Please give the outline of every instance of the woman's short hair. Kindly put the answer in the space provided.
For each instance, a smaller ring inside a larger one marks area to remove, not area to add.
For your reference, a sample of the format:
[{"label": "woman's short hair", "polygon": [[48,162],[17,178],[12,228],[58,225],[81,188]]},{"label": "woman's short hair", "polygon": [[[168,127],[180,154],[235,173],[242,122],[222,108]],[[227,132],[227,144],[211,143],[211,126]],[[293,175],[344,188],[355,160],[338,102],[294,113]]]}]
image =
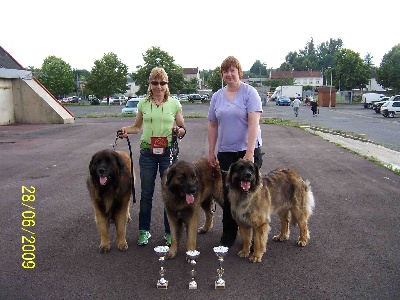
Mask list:
[{"label": "woman's short hair", "polygon": [[[168,76],[164,68],[158,67],[156,67],[152,69],[150,73],[148,83],[149,83],[148,88],[147,95],[150,100],[152,97],[152,92],[150,84],[151,81],[164,81],[168,83]],[[167,101],[168,98],[170,94],[168,84],[166,86],[166,90],[164,96],[164,102]]]},{"label": "woman's short hair", "polygon": [[229,56],[222,62],[221,67],[221,76],[223,71],[228,71],[231,66],[232,68],[232,66],[238,69],[239,77],[240,78],[244,77],[243,76],[243,73],[241,65],[239,61],[233,56]]}]

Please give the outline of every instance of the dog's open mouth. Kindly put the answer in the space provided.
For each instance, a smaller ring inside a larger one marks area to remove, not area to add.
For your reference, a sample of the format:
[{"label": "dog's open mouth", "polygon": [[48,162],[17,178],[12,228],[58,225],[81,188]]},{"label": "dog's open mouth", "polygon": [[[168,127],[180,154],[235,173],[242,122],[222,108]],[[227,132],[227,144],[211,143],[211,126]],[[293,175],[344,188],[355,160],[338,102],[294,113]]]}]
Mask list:
[{"label": "dog's open mouth", "polygon": [[186,194],[186,201],[189,205],[190,204],[194,203],[194,195],[192,194]]},{"label": "dog's open mouth", "polygon": [[251,183],[248,181],[241,181],[241,186],[242,190],[248,192],[251,186]]},{"label": "dog's open mouth", "polygon": [[101,185],[105,185],[107,181],[108,178],[104,176],[101,176],[99,179],[99,181]]}]

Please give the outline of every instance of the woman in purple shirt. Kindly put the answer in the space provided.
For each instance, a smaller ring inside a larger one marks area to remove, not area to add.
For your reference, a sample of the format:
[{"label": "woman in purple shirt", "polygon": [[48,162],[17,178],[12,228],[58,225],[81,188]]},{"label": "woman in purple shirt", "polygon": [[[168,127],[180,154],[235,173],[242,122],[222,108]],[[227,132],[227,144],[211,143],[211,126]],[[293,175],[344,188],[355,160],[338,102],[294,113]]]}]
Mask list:
[{"label": "woman in purple shirt", "polygon": [[[262,111],[262,103],[259,94],[255,88],[240,81],[243,75],[240,63],[234,56],[229,56],[221,63],[221,77],[227,85],[219,90],[212,96],[208,116],[209,121],[208,126],[209,160],[210,165],[215,166],[218,159],[222,172],[224,183],[229,166],[241,158],[249,160],[255,163],[261,168],[263,154],[261,150],[262,142],[259,122]],[[220,241],[220,245],[229,247],[233,245],[237,235],[238,227],[231,214],[230,205],[227,188],[224,186],[223,229],[223,233]],[[218,144],[217,156],[214,155]]]}]

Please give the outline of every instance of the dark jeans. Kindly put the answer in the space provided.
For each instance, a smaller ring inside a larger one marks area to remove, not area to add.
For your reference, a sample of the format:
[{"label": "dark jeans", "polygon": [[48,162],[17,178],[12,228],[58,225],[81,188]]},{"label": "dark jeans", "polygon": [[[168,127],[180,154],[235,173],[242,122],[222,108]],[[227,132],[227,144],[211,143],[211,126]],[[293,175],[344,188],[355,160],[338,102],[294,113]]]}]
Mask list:
[{"label": "dark jeans", "polygon": [[[140,151],[139,165],[140,169],[141,189],[140,209],[139,216],[139,230],[145,230],[150,231],[151,221],[152,204],[154,191],[157,172],[159,169],[160,177],[162,177],[165,171],[170,165],[170,152],[168,148],[163,155],[155,155],[151,154],[150,149],[145,149],[141,148]],[[170,229],[168,221],[165,210],[164,211],[164,223],[165,233],[170,234]]]},{"label": "dark jeans", "polygon": [[[223,219],[223,233],[220,242],[223,246],[229,247],[233,245],[237,235],[238,227],[235,221],[232,217],[231,210],[231,204],[229,200],[228,193],[228,189],[225,184],[225,181],[230,165],[235,162],[244,157],[246,151],[240,151],[238,152],[218,152],[217,157],[221,168],[224,185],[224,196]],[[265,154],[261,152],[261,147],[257,147],[254,152],[254,163],[258,165],[260,169],[263,161],[262,156]]]}]

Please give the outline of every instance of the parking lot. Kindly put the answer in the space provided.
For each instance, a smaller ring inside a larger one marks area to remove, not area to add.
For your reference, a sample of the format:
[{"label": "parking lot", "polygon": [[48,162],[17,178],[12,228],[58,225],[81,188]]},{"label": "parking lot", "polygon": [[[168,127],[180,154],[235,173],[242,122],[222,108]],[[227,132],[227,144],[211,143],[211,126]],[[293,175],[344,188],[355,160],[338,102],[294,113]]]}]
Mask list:
[{"label": "parking lot", "polygon": [[[180,246],[177,258],[166,262],[165,267],[169,286],[168,290],[156,290],[160,264],[152,248],[163,243],[162,205],[158,181],[153,208],[152,238],[146,247],[136,246],[138,231],[138,203],[131,206],[132,221],[128,225],[127,232],[128,252],[121,253],[115,247],[115,234],[111,234],[112,248],[110,253],[103,255],[97,252],[99,241],[92,208],[85,184],[90,158],[98,150],[112,147],[117,129],[132,122],[133,118],[115,117],[111,118],[77,118],[75,124],[58,125],[12,125],[0,127],[2,172],[0,172],[0,209],[2,252],[0,263],[0,299],[185,299],[189,297],[201,299],[396,299],[400,296],[399,271],[400,232],[398,220],[400,216],[400,177],[393,172],[299,128],[268,124],[262,125],[264,161],[261,171],[265,174],[276,167],[293,168],[311,182],[316,200],[316,207],[309,224],[311,237],[310,243],[304,249],[295,245],[299,229],[293,228],[290,240],[283,243],[272,242],[271,236],[279,229],[279,221],[273,216],[266,254],[262,263],[253,264],[237,256],[241,243],[239,236],[226,257],[224,265],[227,288],[219,291],[214,289],[218,262],[211,249],[218,243],[222,228],[222,210],[217,208],[213,230],[198,237],[199,258],[196,266],[198,290],[188,290],[190,265],[185,260],[184,240]],[[191,161],[207,155],[207,121],[201,118],[186,118],[188,134],[180,143],[180,159]],[[132,135],[130,140],[132,144],[134,165],[137,169],[139,142],[139,136]],[[26,188],[35,194],[28,203],[22,199]],[[35,267],[31,269],[24,268],[22,262],[34,261]],[[117,149],[127,151],[126,143],[119,140]],[[140,180],[136,188],[138,201],[140,197]]]}]

